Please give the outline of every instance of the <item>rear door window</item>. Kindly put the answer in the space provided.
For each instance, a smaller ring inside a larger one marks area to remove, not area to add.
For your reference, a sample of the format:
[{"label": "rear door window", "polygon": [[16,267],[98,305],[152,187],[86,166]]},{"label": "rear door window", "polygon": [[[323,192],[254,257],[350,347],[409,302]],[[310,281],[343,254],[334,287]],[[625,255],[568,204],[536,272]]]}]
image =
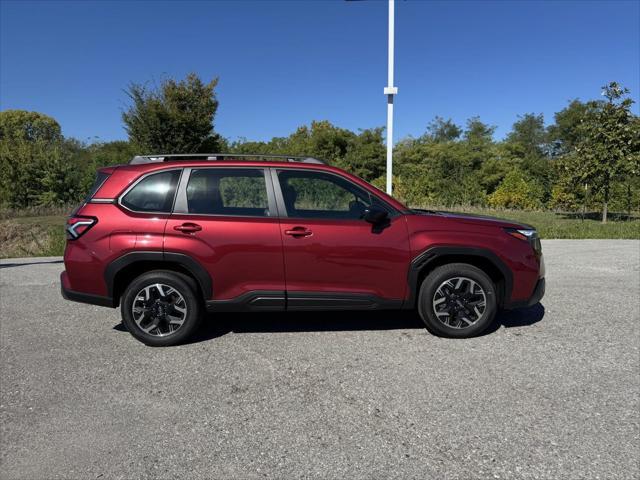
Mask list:
[{"label": "rear door window", "polygon": [[180,170],[173,170],[148,175],[141,180],[121,198],[121,204],[128,209],[139,212],[167,213],[171,212],[176,189],[180,174]]},{"label": "rear door window", "polygon": [[269,215],[268,197],[264,169],[247,169],[205,168],[192,170],[189,179],[186,190],[188,210],[189,213],[198,214],[244,216],[264,217]]}]

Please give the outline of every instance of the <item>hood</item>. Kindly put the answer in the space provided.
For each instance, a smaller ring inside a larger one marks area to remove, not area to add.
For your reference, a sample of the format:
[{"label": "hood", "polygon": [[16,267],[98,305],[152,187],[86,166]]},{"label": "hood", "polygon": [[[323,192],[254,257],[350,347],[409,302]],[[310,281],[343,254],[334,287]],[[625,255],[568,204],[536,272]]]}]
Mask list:
[{"label": "hood", "polygon": [[536,228],[530,225],[500,218],[482,215],[454,212],[440,211],[417,209],[412,209],[413,212],[420,215],[433,215],[446,218],[446,219],[467,224],[487,226],[492,226],[500,228],[535,229]]}]

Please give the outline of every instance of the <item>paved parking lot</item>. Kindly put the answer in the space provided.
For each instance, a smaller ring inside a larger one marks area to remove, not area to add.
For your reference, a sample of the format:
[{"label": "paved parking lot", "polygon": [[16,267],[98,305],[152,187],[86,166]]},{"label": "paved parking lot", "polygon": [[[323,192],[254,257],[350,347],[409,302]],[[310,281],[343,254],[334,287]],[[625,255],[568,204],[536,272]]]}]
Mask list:
[{"label": "paved parking lot", "polygon": [[200,336],[192,344],[163,349],[144,347],[120,326],[119,311],[66,302],[59,295],[58,275],[63,267],[58,259],[3,260],[0,266],[0,387],[1,451],[0,478],[338,478],[637,478],[640,473],[640,241],[547,241],[543,243],[547,264],[547,295],[540,306],[501,315],[494,330],[471,341],[441,339],[426,333],[415,314],[399,312],[327,314],[227,314],[210,318]]}]

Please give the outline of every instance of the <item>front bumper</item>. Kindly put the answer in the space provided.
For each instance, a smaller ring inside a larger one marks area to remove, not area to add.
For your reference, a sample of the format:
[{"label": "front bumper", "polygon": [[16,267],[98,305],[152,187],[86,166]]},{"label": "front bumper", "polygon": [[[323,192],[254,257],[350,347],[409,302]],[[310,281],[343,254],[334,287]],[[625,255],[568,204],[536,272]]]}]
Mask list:
[{"label": "front bumper", "polygon": [[528,300],[521,301],[511,302],[503,307],[507,310],[519,308],[524,308],[532,306],[537,304],[543,297],[545,293],[546,286],[546,282],[544,276],[538,280],[531,296]]},{"label": "front bumper", "polygon": [[525,306],[532,306],[538,303],[543,297],[545,293],[546,285],[545,277],[541,277],[538,281],[534,290],[533,294]]}]

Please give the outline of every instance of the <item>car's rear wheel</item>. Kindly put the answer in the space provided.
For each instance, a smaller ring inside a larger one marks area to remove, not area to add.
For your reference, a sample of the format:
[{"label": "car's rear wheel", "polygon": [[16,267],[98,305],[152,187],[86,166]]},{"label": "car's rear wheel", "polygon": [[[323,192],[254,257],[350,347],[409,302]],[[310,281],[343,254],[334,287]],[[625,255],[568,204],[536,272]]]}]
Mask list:
[{"label": "car's rear wheel", "polygon": [[418,299],[418,309],[421,317],[430,331],[438,335],[450,337],[463,338],[475,336],[483,332],[492,322],[495,316],[497,309],[495,286],[487,274],[480,269],[472,265],[461,263],[454,263],[441,266],[433,270],[424,280],[421,286]]},{"label": "car's rear wheel", "polygon": [[185,275],[168,271],[151,271],[140,276],[131,282],[124,293],[121,304],[121,310],[122,320],[130,333],[137,339],[149,346],[171,346],[182,342],[190,336],[198,326],[201,316],[200,302],[196,294],[197,290],[194,281]]}]

